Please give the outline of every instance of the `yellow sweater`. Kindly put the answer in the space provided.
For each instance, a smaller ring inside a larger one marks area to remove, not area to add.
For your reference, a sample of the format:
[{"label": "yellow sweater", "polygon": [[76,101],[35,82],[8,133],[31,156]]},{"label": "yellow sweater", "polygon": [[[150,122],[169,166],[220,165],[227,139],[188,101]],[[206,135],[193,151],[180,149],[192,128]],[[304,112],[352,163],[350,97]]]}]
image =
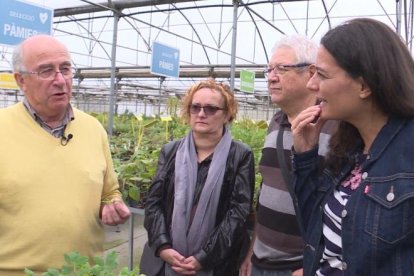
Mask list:
[{"label": "yellow sweater", "polygon": [[70,133],[74,136],[66,146],[62,146],[59,139],[46,132],[32,119],[21,103],[5,109],[0,109],[0,271],[0,275],[22,275],[25,267],[37,272],[45,271],[51,267],[60,268],[64,262],[64,254],[74,250],[90,257],[103,254],[103,229],[99,216],[101,201],[119,197],[118,184],[112,163],[106,132],[96,119],[74,108],[74,119],[65,130],[66,136]]}]

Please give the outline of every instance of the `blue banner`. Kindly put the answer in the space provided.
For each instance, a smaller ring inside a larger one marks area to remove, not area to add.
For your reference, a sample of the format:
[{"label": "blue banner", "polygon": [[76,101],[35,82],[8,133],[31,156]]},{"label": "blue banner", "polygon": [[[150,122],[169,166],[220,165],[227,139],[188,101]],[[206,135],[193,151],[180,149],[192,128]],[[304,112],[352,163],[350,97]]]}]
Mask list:
[{"label": "blue banner", "polygon": [[45,8],[25,2],[13,0],[6,0],[7,4],[3,3],[0,9],[0,25],[1,29],[0,38],[0,44],[3,44],[12,46],[18,44],[25,39],[36,34],[51,34],[52,29],[53,9]]},{"label": "blue banner", "polygon": [[180,53],[179,49],[168,46],[154,41],[153,44],[152,52],[151,73],[162,76],[169,77],[174,77],[179,78],[179,63]]}]

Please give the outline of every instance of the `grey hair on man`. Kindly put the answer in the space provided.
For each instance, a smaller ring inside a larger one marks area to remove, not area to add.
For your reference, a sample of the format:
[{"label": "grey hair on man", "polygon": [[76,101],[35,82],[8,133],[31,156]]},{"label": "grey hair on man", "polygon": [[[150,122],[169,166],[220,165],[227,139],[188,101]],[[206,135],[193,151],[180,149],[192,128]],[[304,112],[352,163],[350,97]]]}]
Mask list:
[{"label": "grey hair on man", "polygon": [[318,47],[318,44],[313,41],[307,37],[303,35],[298,34],[296,35],[291,35],[282,37],[279,41],[277,41],[273,47],[272,52],[273,53],[279,48],[290,48],[296,53],[297,63],[302,63],[315,64]]}]

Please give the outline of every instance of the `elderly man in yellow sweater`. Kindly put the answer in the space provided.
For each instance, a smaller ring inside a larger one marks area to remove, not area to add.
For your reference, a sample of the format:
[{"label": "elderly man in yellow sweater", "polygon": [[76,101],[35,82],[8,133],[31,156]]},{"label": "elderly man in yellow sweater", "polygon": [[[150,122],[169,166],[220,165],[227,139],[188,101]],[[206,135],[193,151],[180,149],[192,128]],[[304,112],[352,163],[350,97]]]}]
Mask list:
[{"label": "elderly man in yellow sweater", "polygon": [[103,254],[103,224],[114,225],[125,222],[130,215],[129,208],[122,202],[116,175],[114,171],[106,133],[104,129],[96,119],[70,105],[73,71],[70,54],[65,46],[55,38],[45,35],[38,35],[27,39],[16,47],[13,57],[14,77],[25,96],[24,101],[8,108],[0,109],[0,174],[0,275],[24,275],[23,271],[26,267],[36,272],[46,271],[50,267],[60,268],[64,262],[64,254],[74,250],[90,257]]}]

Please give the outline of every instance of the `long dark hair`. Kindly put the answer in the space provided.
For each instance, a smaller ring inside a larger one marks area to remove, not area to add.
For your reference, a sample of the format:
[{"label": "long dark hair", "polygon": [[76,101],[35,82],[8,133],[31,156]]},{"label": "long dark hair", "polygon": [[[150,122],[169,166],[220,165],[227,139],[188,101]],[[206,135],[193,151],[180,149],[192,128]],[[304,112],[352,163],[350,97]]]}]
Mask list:
[{"label": "long dark hair", "polygon": [[[364,18],[358,18],[342,24],[327,32],[321,40],[321,45],[332,55],[339,67],[346,71],[350,77],[355,78],[361,77],[371,90],[373,101],[384,113],[394,117],[409,118],[414,118],[414,61],[409,51],[401,39],[390,27],[376,20]],[[330,143],[330,152],[327,158],[328,167],[335,171],[341,167],[342,163],[347,161],[347,154],[354,149],[362,140],[358,131],[354,126],[346,122],[341,122],[337,133],[332,136]]]}]

